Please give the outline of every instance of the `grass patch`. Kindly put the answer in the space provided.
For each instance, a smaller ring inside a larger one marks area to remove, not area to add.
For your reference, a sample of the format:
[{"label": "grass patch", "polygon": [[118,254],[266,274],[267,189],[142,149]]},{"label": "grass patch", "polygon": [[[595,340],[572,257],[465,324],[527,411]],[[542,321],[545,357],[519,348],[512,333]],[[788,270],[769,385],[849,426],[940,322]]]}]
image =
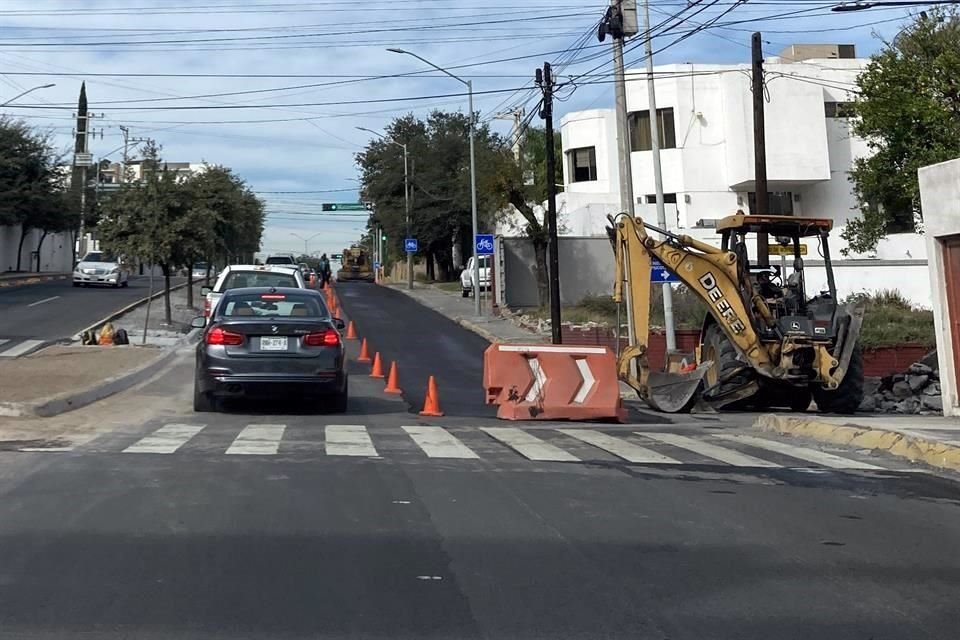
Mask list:
[{"label": "grass patch", "polygon": [[[561,316],[564,322],[579,324],[593,322],[615,327],[617,317],[617,305],[610,296],[587,296],[576,305],[563,305]],[[700,329],[707,309],[700,299],[681,285],[673,289],[673,307],[676,326],[681,329]],[[664,327],[662,288],[658,286],[651,289],[651,313],[650,322],[653,327]],[[543,319],[550,319],[550,308],[541,308],[527,311],[528,315]],[[621,322],[626,323],[626,308],[621,309]]]},{"label": "grass patch", "polygon": [[462,286],[460,282],[434,282],[433,284],[435,287],[445,291],[454,292],[459,292],[462,290]]},{"label": "grass patch", "polygon": [[931,348],[936,346],[936,338],[932,311],[914,308],[898,291],[883,291],[876,294],[855,294],[845,299],[847,303],[858,302],[864,304],[865,312],[860,341],[863,348],[873,348],[888,347],[906,344],[916,344]]}]

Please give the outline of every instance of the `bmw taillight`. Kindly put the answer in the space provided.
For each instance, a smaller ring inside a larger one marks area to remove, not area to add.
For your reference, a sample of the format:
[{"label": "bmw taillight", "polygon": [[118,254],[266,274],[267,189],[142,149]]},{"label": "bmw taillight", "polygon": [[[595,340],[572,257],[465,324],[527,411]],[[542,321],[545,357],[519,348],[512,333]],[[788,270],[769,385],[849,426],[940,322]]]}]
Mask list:
[{"label": "bmw taillight", "polygon": [[211,345],[236,346],[243,344],[245,336],[225,330],[220,327],[215,327],[206,334],[206,344]]},{"label": "bmw taillight", "polygon": [[307,334],[304,338],[304,343],[306,346],[327,347],[340,345],[340,336],[338,332],[332,329],[322,332],[318,332]]}]

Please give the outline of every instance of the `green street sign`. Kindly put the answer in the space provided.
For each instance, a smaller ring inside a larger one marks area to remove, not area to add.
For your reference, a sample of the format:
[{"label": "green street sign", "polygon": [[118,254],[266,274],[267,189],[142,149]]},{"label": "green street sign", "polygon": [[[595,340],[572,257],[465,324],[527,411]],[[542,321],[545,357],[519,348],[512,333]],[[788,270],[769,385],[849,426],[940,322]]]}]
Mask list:
[{"label": "green street sign", "polygon": [[322,203],[322,211],[329,211],[333,212],[338,211],[364,211],[371,210],[372,206],[368,203]]}]

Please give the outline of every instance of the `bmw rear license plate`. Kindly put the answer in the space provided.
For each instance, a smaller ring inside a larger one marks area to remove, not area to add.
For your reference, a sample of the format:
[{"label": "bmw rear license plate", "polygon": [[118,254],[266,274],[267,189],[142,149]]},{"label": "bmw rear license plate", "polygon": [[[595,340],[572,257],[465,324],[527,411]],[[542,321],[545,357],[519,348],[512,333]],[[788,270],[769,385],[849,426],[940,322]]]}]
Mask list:
[{"label": "bmw rear license plate", "polygon": [[260,347],[261,351],[286,351],[288,347],[288,337],[260,337]]}]

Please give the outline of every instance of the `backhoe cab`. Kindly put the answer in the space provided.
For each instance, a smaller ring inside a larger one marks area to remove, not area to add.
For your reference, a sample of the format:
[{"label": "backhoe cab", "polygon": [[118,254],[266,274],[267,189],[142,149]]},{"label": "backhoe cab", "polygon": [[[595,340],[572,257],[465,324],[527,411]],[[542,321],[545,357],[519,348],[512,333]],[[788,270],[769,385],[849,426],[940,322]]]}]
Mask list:
[{"label": "backhoe cab", "polygon": [[[613,226],[608,230],[616,253],[615,301],[628,303],[632,312],[631,346],[622,351],[618,364],[620,377],[637,389],[642,398],[655,409],[672,412],[688,410],[700,401],[716,408],[727,406],[764,408],[776,405],[804,411],[813,396],[820,410],[849,414],[857,409],[863,396],[862,356],[858,345],[863,309],[838,303],[828,243],[832,220],[781,216],[735,214],[719,221],[717,228],[722,237],[719,248],[686,235],[677,235],[623,214],[610,220]],[[650,372],[646,357],[653,258],[658,260],[710,309],[703,323],[697,353],[682,360],[672,353],[667,372]],[[816,241],[826,272],[827,289],[808,298],[802,239]],[[751,263],[745,247],[763,232],[790,256],[791,269],[786,269],[787,257],[781,257],[782,264],[760,265]],[[662,241],[647,234],[647,228],[663,235]]]}]

